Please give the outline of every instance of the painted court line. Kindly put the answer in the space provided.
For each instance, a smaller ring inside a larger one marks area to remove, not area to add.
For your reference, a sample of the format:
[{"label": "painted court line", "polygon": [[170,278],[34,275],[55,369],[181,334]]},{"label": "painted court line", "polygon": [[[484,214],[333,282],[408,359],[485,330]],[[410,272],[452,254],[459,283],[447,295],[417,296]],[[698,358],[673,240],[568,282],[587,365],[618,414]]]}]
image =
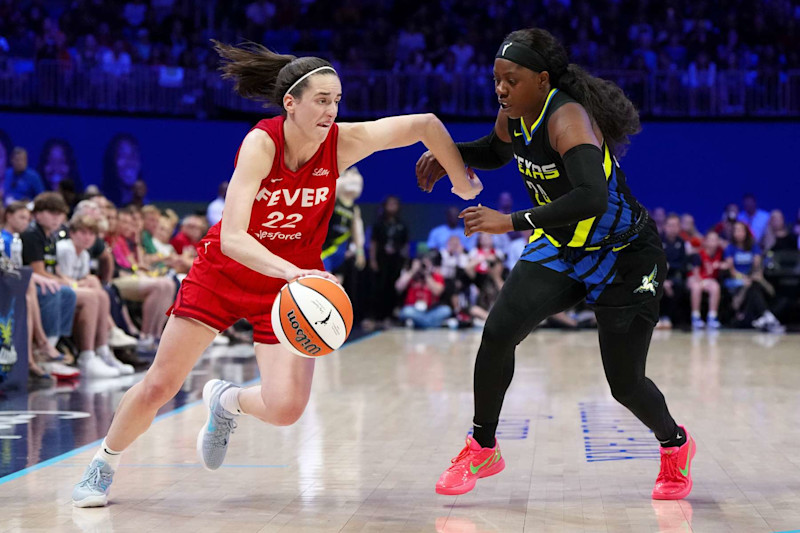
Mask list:
[{"label": "painted court line", "polygon": [[[4,484],[36,471],[55,464],[97,447],[102,443],[103,439],[99,439],[70,451],[64,453],[31,466],[0,478],[0,485]],[[155,417],[153,424],[201,404],[203,400],[197,400],[173,410]],[[350,345],[355,344],[378,335],[381,331],[377,330],[346,344],[342,349]],[[258,382],[259,378],[254,379],[242,384],[242,386],[250,386]],[[286,467],[289,465],[265,465],[261,467]],[[233,467],[254,467],[251,465],[230,465]]]}]

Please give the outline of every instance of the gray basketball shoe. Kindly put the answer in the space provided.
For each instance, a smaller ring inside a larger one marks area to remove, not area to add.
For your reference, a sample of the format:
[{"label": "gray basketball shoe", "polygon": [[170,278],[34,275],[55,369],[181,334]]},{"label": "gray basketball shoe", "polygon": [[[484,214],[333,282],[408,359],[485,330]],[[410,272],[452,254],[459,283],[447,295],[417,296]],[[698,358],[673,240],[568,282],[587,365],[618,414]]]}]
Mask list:
[{"label": "gray basketball shoe", "polygon": [[229,442],[230,435],[237,426],[235,416],[226,411],[222,406],[220,401],[221,393],[237,385],[222,380],[214,379],[207,382],[203,389],[202,399],[209,411],[206,423],[199,432],[197,440],[197,451],[199,460],[207,470],[216,470],[221,466],[224,460]]},{"label": "gray basketball shoe", "polygon": [[109,488],[113,477],[114,471],[108,463],[99,459],[94,459],[87,468],[81,481],[75,485],[72,494],[73,505],[77,507],[101,507],[107,505]]}]

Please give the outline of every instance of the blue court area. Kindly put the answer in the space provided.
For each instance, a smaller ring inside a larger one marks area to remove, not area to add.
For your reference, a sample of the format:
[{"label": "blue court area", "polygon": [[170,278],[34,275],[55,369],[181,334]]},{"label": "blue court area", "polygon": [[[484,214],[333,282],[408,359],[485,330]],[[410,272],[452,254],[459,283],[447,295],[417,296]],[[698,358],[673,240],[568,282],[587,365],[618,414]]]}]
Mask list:
[{"label": "blue court area", "polygon": [[[27,469],[43,467],[80,452],[85,448],[95,446],[105,435],[111,423],[115,408],[124,393],[145,375],[141,372],[134,375],[108,379],[83,380],[72,383],[59,383],[56,387],[33,391],[10,392],[0,397],[0,484],[25,474]],[[159,418],[170,416],[200,403],[203,386],[208,379],[217,378],[250,385],[257,383],[259,375],[252,345],[211,346],[188,377],[179,393],[159,411]],[[371,335],[357,329],[352,332],[348,345]],[[182,464],[177,466],[201,468],[199,464]],[[136,466],[156,468],[169,465],[142,465]],[[265,467],[280,467],[280,465],[259,465]],[[224,465],[234,469],[237,465]]]}]

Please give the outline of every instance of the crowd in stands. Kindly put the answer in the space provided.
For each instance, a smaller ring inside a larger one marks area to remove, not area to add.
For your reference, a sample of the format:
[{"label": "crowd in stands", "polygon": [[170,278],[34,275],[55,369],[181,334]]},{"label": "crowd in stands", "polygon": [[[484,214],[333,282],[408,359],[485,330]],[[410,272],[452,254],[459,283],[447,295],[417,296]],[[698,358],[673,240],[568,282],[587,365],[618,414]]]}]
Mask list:
[{"label": "crowd in stands", "polygon": [[536,26],[550,30],[568,47],[572,61],[592,69],[652,71],[687,70],[694,85],[711,83],[718,70],[744,70],[755,76],[777,77],[780,72],[800,68],[800,45],[797,28],[800,17],[800,4],[783,0],[713,2],[682,0],[651,2],[643,0],[545,0],[538,2],[518,2],[510,0],[443,0],[438,2],[349,0],[333,3],[311,0],[236,0],[212,3],[196,0],[133,0],[114,2],[99,0],[1,0],[0,5],[0,56],[49,59],[95,67],[109,74],[124,75],[136,64],[193,68],[216,66],[217,58],[209,46],[209,37],[235,43],[247,39],[263,43],[283,53],[319,53],[352,71],[376,69],[414,73],[471,73],[490,77],[493,54],[503,36],[513,29]]},{"label": "crowd in stands", "polygon": [[[669,265],[658,328],[671,329],[717,330],[721,327],[748,328],[777,333],[786,331],[782,322],[799,320],[800,296],[797,288],[800,278],[800,211],[793,225],[788,225],[780,209],[768,212],[758,208],[755,196],[744,195],[741,208],[735,203],[728,205],[717,224],[703,233],[698,232],[691,214],[668,213],[662,208],[655,208],[651,215],[659,230]],[[530,233],[513,232],[503,235],[479,235],[466,238],[456,208],[447,208],[445,224],[431,229],[427,242],[416,244],[417,257],[411,258],[408,234],[400,212],[398,198],[390,197],[384,204],[381,214],[372,229],[369,250],[373,284],[370,289],[372,305],[367,310],[366,328],[400,324],[418,328],[481,326],[505,279],[527,243]],[[590,313],[582,307],[554,316],[548,321],[551,325],[570,328],[594,325]],[[499,211],[511,212],[510,195],[504,192],[498,200]]]},{"label": "crowd in stands", "polygon": [[[2,255],[12,258],[16,237],[22,242],[21,262],[34,270],[27,294],[30,367],[33,382],[46,383],[54,377],[106,378],[130,373],[148,363],[155,350],[182,278],[188,271],[196,254],[194,246],[221,216],[228,182],[220,183],[217,196],[203,211],[180,218],[172,210],[149,203],[135,146],[120,136],[108,169],[116,178],[83,188],[65,150],[43,159],[38,171],[28,166],[26,149],[0,143],[0,160],[9,159],[5,173],[0,175],[0,219],[2,223]],[[443,214],[443,223],[431,229],[426,239],[413,243],[399,197],[388,196],[380,206],[375,220],[362,221],[356,204],[364,183],[359,173],[351,168],[338,181],[336,214],[325,246],[326,266],[340,276],[355,305],[355,313],[365,330],[399,325],[418,328],[482,326],[506,278],[528,243],[529,232],[465,237],[458,209],[450,206]],[[661,234],[669,265],[662,303],[660,327],[715,331],[721,327],[748,328],[777,333],[785,331],[784,324],[800,322],[800,210],[790,224],[781,210],[764,211],[750,194],[724,208],[718,223],[700,233],[691,214],[668,213],[662,208],[652,209],[651,216]],[[547,319],[549,325],[567,328],[593,327],[593,312],[581,306]],[[248,325],[239,323],[221,335],[218,342],[248,341]],[[502,192],[494,206],[503,213],[513,212],[513,195]],[[105,191],[115,183],[122,188]]]},{"label": "crowd in stands", "polygon": [[29,364],[32,382],[47,384],[53,377],[71,379],[81,375],[90,378],[105,378],[134,373],[135,367],[147,366],[148,360],[139,356],[154,354],[181,279],[188,271],[196,254],[194,246],[207,231],[206,217],[191,214],[181,219],[170,209],[162,210],[152,205],[138,205],[133,202],[120,208],[92,186],[69,200],[59,191],[43,190],[43,181],[36,171],[26,167],[24,149],[13,149],[12,166],[6,172],[2,194],[2,256],[15,259],[11,249],[17,239],[21,242],[20,262],[33,270],[32,280],[26,294]]}]

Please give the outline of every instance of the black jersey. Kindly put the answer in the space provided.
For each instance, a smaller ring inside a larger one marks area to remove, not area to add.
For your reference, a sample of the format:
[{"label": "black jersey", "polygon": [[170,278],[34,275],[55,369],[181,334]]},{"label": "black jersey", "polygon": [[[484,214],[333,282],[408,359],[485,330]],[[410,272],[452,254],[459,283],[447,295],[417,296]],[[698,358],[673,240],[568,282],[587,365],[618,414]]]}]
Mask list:
[{"label": "black jersey", "polygon": [[323,256],[329,248],[336,248],[350,239],[352,235],[352,225],[355,214],[355,206],[345,206],[337,197],[332,216],[330,220],[328,231],[323,247]]},{"label": "black jersey", "polygon": [[[547,129],[547,123],[552,114],[563,105],[575,100],[561,90],[552,89],[537,120],[528,128],[523,119],[509,119],[508,124],[514,155],[524,182],[534,205],[544,205],[562,196],[573,189],[560,154],[552,148]],[[603,240],[628,231],[638,220],[642,209],[629,190],[625,177],[616,159],[611,153],[607,145],[603,142],[603,166],[608,185],[608,208],[602,216],[589,218],[567,226],[548,228],[537,228],[536,232],[544,232],[555,245],[589,249],[603,244]]]}]

